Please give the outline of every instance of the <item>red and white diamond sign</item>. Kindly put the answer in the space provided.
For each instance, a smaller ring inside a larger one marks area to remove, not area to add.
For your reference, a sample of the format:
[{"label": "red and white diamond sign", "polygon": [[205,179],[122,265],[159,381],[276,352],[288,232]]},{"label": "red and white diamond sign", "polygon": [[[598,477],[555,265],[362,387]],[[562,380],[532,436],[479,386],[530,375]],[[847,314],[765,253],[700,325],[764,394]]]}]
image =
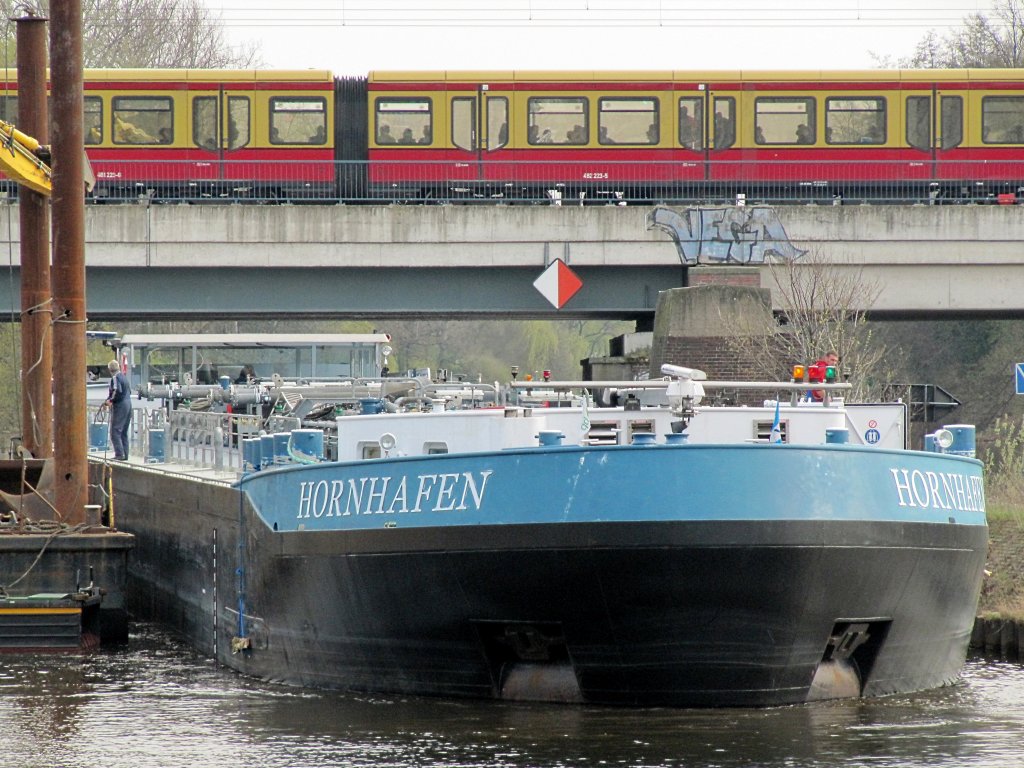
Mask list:
[{"label": "red and white diamond sign", "polygon": [[582,280],[560,259],[556,258],[541,274],[534,282],[535,287],[556,309],[560,309],[582,288]]}]

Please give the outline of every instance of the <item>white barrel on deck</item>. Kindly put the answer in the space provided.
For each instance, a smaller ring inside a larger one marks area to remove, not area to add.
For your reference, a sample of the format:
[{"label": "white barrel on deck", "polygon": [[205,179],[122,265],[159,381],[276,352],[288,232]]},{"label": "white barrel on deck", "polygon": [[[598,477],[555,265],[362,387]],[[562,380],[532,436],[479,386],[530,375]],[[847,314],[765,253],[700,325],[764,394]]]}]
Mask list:
[{"label": "white barrel on deck", "polygon": [[974,425],[945,425],[944,429],[948,430],[953,436],[953,440],[952,445],[944,452],[951,454],[969,457],[973,458],[976,457],[976,429]]},{"label": "white barrel on deck", "polygon": [[324,435],[322,430],[316,429],[298,429],[291,432],[291,451],[301,460],[318,461],[322,460],[324,451]]}]

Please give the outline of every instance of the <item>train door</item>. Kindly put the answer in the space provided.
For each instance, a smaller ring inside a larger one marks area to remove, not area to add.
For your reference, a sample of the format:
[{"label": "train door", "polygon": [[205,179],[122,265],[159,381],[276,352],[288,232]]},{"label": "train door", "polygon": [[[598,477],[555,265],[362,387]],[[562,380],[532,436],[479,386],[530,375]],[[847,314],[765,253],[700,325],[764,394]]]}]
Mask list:
[{"label": "train door", "polygon": [[707,91],[704,110],[705,118],[705,146],[704,150],[705,178],[709,180],[724,180],[736,178],[743,173],[734,150],[737,143],[737,119],[738,115],[736,94],[727,94],[709,87]]},{"label": "train door", "polygon": [[246,150],[252,149],[253,105],[253,92],[249,90],[226,89],[222,85],[217,92],[193,96],[191,106],[191,143],[201,159],[196,162],[197,168],[206,170],[202,177],[210,180],[216,188],[225,185],[232,180],[253,178],[252,169],[239,162],[245,158]]},{"label": "train door", "polygon": [[907,178],[928,180],[935,194],[950,194],[952,189],[942,189],[945,182],[954,183],[966,170],[966,162],[970,154],[965,144],[965,93],[946,91],[933,87],[930,93],[922,93],[905,96],[906,141],[910,148]]},{"label": "train door", "polygon": [[474,94],[462,93],[450,96],[452,158],[455,162],[452,168],[452,179],[480,184],[501,179],[503,171],[493,163],[495,153],[509,146],[510,105],[508,94],[493,94],[487,84],[480,84]]},{"label": "train door", "polygon": [[[677,135],[671,143],[674,148],[670,156],[673,161],[671,165],[677,175],[675,181],[683,185],[703,182],[707,175],[709,146],[708,97],[703,85],[694,90],[676,91],[674,108],[676,112],[675,121]],[[658,144],[658,136],[652,136],[653,143]]]}]

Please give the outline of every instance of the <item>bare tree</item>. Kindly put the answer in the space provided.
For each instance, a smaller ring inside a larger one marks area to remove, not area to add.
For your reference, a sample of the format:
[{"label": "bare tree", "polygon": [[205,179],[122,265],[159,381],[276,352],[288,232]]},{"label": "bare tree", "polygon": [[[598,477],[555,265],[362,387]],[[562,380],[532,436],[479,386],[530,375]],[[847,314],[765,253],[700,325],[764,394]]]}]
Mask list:
[{"label": "bare tree", "polygon": [[749,326],[735,329],[738,334],[728,340],[732,351],[748,359],[753,374],[766,380],[789,378],[790,366],[795,363],[811,363],[831,350],[839,354],[841,374],[854,386],[849,399],[865,401],[877,398],[888,381],[887,370],[881,364],[890,351],[874,334],[867,322],[867,312],[874,304],[880,292],[880,286],[865,281],[860,270],[841,272],[816,253],[808,252],[798,260],[767,264],[773,290],[784,313],[779,322],[766,326],[760,319],[751,321]]},{"label": "bare tree", "polygon": [[[228,44],[222,19],[215,15],[198,0],[83,0],[83,58],[85,67],[100,68],[253,68],[261,65],[258,46],[252,42],[233,47]],[[0,6],[6,18],[30,11],[43,16],[48,15],[49,0],[22,3],[15,0],[0,0]],[[15,60],[13,25],[8,25],[4,55],[9,65]]]},{"label": "bare tree", "polygon": [[1024,0],[996,0],[990,16],[979,12],[964,17],[962,25],[941,38],[931,30],[917,43],[914,53],[909,56],[894,59],[890,56],[871,55],[879,66],[910,68],[1014,68],[1024,66]]}]

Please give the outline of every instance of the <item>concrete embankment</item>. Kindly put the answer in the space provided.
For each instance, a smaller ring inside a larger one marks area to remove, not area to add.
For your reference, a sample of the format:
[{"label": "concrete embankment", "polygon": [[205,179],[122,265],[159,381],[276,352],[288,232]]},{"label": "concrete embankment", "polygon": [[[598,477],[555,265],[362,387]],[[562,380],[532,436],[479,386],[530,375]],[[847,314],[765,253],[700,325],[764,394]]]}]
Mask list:
[{"label": "concrete embankment", "polygon": [[1015,517],[1001,517],[989,521],[989,555],[986,565],[986,573],[971,641],[972,650],[1024,663],[1024,519]]}]

